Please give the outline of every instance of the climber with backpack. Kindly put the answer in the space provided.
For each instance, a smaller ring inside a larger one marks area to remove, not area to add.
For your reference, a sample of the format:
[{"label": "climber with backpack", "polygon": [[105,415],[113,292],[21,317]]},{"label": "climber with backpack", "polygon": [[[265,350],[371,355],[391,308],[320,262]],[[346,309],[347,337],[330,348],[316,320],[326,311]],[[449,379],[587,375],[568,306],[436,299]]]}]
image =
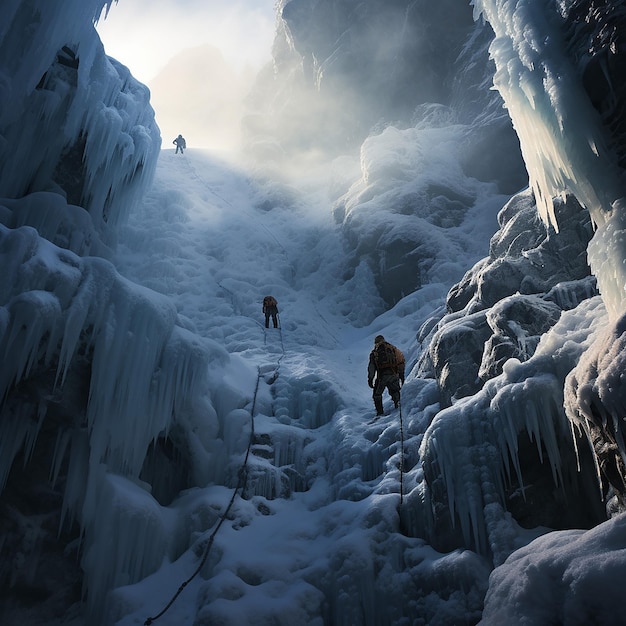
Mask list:
[{"label": "climber with backpack", "polygon": [[403,353],[392,344],[386,341],[382,335],[376,335],[374,342],[374,348],[370,354],[368,368],[368,386],[373,389],[373,398],[377,416],[383,415],[383,391],[387,389],[397,409],[400,403],[400,391],[405,379],[405,359]]},{"label": "climber with backpack", "polygon": [[272,295],[266,295],[263,300],[263,312],[265,316],[265,328],[269,328],[269,321],[271,316],[274,328],[278,328],[278,318],[277,320],[278,312],[277,301]]},{"label": "climber with backpack", "polygon": [[175,154],[177,154],[180,149],[181,154],[184,154],[184,149],[186,149],[186,141],[180,133],[173,141],[172,143],[176,145],[176,149]]}]

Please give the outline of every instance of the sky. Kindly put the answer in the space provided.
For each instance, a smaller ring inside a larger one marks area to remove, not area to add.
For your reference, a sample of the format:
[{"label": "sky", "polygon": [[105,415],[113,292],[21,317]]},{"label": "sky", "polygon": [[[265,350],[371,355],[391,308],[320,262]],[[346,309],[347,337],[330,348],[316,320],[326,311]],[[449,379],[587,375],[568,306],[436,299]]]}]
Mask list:
[{"label": "sky", "polygon": [[120,0],[97,25],[106,53],[130,68],[132,74],[151,89],[151,100],[162,135],[164,147],[170,147],[172,139],[182,132],[191,146],[230,151],[238,144],[242,100],[245,96],[257,71],[270,60],[275,23],[274,0]]},{"label": "sky", "polygon": [[227,61],[239,70],[249,66],[257,69],[270,59],[270,50],[274,32],[274,0],[119,0],[118,4],[113,4],[107,17],[100,20],[97,29],[109,55],[127,65],[138,80],[148,82],[156,76],[174,56],[183,50],[209,44],[219,49]]}]

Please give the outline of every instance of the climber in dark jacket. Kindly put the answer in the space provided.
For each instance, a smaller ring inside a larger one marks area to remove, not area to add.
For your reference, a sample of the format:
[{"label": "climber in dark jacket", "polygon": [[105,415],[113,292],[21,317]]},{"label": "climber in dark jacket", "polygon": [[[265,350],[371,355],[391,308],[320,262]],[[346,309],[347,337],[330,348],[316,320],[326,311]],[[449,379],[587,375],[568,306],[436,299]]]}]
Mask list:
[{"label": "climber in dark jacket", "polygon": [[172,143],[176,145],[176,150],[175,154],[177,154],[180,149],[181,154],[183,154],[186,147],[186,142],[184,138],[180,133],[173,141]]},{"label": "climber in dark jacket", "polygon": [[386,341],[382,335],[378,335],[375,339],[374,349],[370,353],[368,368],[368,384],[373,390],[373,398],[377,415],[383,415],[383,391],[387,389],[394,403],[395,408],[398,408],[400,401],[400,390],[405,378],[405,359],[403,353],[392,344]]},{"label": "climber in dark jacket", "polygon": [[265,316],[265,328],[269,328],[269,321],[271,316],[274,328],[278,328],[278,321],[277,317],[278,313],[277,302],[273,296],[269,295],[264,297],[263,304],[263,312]]}]

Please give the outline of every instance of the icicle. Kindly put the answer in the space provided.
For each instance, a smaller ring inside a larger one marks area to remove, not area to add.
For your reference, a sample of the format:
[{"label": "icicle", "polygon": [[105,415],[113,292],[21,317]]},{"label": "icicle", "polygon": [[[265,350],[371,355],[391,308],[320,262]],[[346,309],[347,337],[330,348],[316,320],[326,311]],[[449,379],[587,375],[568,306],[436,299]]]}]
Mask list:
[{"label": "icicle", "polygon": [[[7,138],[0,145],[0,196],[18,197],[28,190],[47,190],[52,187],[55,167],[68,147],[80,147],[80,141],[85,140],[83,160],[86,179],[81,202],[92,217],[93,225],[105,242],[109,239],[152,180],[161,141],[150,104],[148,89],[133,79],[127,68],[106,56],[92,24],[93,20],[109,2],[94,0],[79,3],[73,0],[51,10],[49,3],[23,4],[14,10],[14,26],[0,42],[0,52],[7,46],[4,63],[0,62],[0,90],[3,76],[7,78],[7,92],[0,110],[0,139]],[[54,60],[58,53],[70,41],[81,42],[76,51],[76,73],[68,78],[68,68]],[[39,144],[43,148],[33,157],[32,152],[22,155],[15,147]],[[19,46],[14,40],[28,26],[29,38]],[[45,81],[37,85],[45,74]],[[67,20],[62,14],[66,10]]]},{"label": "icicle", "polygon": [[[506,509],[505,489],[509,481],[509,462],[513,468],[517,481],[523,486],[523,474],[519,459],[518,436],[524,432],[535,442],[539,456],[549,464],[555,486],[564,486],[562,448],[570,442],[573,449],[572,432],[560,401],[565,377],[579,360],[581,371],[592,370],[606,372],[608,380],[621,369],[620,361],[611,356],[616,368],[590,366],[587,362],[588,348],[597,329],[606,318],[600,298],[581,303],[576,309],[563,312],[558,322],[541,340],[533,356],[525,364],[511,358],[505,363],[502,375],[487,382],[482,391],[468,400],[461,400],[451,407],[439,412],[426,432],[420,448],[425,474],[429,481],[440,479],[444,480],[447,506],[453,525],[457,517],[465,543],[486,554],[492,541],[486,526],[488,506],[493,505]],[[565,405],[569,415],[575,402],[572,382],[566,385]],[[507,552],[500,538],[492,540],[497,543],[500,558]],[[579,386],[578,393],[583,399],[591,388],[587,386]],[[577,406],[591,405],[591,399],[582,402],[578,399]],[[607,382],[602,385],[603,390],[618,386]],[[495,527],[503,529],[499,520]],[[497,514],[493,519],[502,520]]]},{"label": "icicle", "polygon": [[164,524],[165,517],[161,508],[149,494],[139,486],[124,478],[106,472],[105,467],[93,471],[82,517],[89,530],[85,543],[83,564],[89,583],[89,603],[92,612],[99,614],[103,609],[103,603],[107,593],[111,588],[133,583],[157,569],[166,554],[168,529]]},{"label": "icicle", "polygon": [[621,196],[618,173],[606,147],[599,117],[585,93],[578,74],[560,49],[561,35],[552,22],[557,16],[550,15],[546,4],[532,9],[527,3],[520,0],[474,0],[475,14],[483,17],[491,24],[496,36],[490,50],[497,67],[494,82],[506,104],[518,135],[539,211],[543,219],[558,229],[551,198],[573,192],[581,204],[589,209],[595,224],[602,225],[611,211],[612,202]]},{"label": "icicle", "polygon": [[59,430],[57,434],[50,471],[49,479],[52,486],[54,486],[58,478],[61,467],[66,457],[72,434],[70,430]]},{"label": "icicle", "polygon": [[13,463],[17,455],[24,446],[25,459],[31,455],[43,421],[44,414],[41,409],[35,420],[33,414],[35,406],[28,404],[23,404],[14,408],[12,412],[6,414],[0,422],[0,494],[3,490]]}]

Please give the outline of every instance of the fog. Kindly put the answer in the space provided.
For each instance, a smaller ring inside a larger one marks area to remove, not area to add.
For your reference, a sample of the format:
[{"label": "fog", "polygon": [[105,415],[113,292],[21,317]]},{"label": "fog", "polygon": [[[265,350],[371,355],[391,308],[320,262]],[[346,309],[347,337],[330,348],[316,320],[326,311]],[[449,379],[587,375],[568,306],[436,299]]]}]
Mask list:
[{"label": "fog", "polygon": [[[172,140],[180,133],[190,148],[208,149],[264,181],[265,197],[259,202],[267,210],[293,206],[302,187],[317,189],[321,202],[314,203],[342,232],[349,254],[346,260],[345,280],[364,271],[374,272],[380,297],[378,311],[439,276],[450,284],[462,277],[463,268],[449,258],[462,258],[471,249],[471,258],[479,258],[484,252],[463,239],[463,256],[451,252],[445,243],[427,235],[431,225],[454,230],[462,222],[468,209],[488,198],[501,199],[528,184],[519,144],[498,92],[484,88],[494,69],[487,64],[490,29],[473,21],[471,7],[447,0],[428,8],[404,2],[392,6],[278,0],[272,40],[241,64],[221,43],[224,32],[210,42],[214,29],[195,47],[173,38],[179,48],[148,82],[163,149],[173,150]],[[242,33],[242,23],[231,34],[235,41]]]},{"label": "fog", "polygon": [[241,121],[244,109],[243,104],[255,74],[251,68],[238,71],[226,61],[220,50],[207,44],[181,51],[150,81],[151,99],[163,138],[163,148],[171,148],[174,137],[181,133],[186,139],[188,146],[207,148],[221,152],[233,152],[239,149],[241,138]]},{"label": "fog", "polygon": [[197,0],[123,0],[112,5],[108,13],[104,12],[96,25],[107,54],[130,68],[134,77],[148,86],[151,92],[151,101],[163,139],[163,147],[168,148],[179,133],[185,136],[189,146],[231,152],[239,147],[243,102],[257,72],[270,61],[275,18],[272,0],[214,0],[201,2]]}]

